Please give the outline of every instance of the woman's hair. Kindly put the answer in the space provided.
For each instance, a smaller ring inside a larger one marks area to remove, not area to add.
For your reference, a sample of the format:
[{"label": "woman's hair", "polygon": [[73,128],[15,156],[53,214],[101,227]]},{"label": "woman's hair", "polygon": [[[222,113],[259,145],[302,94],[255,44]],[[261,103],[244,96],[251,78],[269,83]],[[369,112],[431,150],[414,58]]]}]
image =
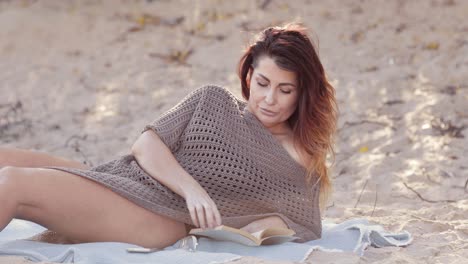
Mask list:
[{"label": "woman's hair", "polygon": [[306,181],[309,187],[314,178],[314,185],[320,182],[320,205],[323,210],[331,190],[331,183],[328,169],[326,165],[327,154],[330,153],[334,159],[333,139],[336,126],[338,109],[336,104],[334,87],[328,82],[322,65],[312,43],[306,33],[306,28],[299,24],[295,23],[279,27],[271,27],[266,29],[258,35],[255,43],[249,46],[240,60],[238,68],[239,77],[241,81],[243,97],[248,101],[250,93],[249,88],[252,71],[258,64],[259,59],[266,56],[274,60],[277,66],[284,70],[296,73],[299,91],[298,104],[295,111],[288,120],[294,134],[294,143],[297,149],[307,157],[307,172]]}]

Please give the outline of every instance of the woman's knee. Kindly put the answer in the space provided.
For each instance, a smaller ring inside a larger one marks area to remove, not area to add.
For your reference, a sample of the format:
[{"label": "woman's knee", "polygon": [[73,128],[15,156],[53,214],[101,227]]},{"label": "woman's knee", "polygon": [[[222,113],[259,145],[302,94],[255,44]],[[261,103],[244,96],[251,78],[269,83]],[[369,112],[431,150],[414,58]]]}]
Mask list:
[{"label": "woman's knee", "polygon": [[17,196],[22,193],[19,189],[18,179],[19,180],[20,179],[19,174],[19,172],[20,168],[9,166],[5,166],[7,167],[0,168],[0,191],[3,197],[7,197],[8,201],[13,202],[17,202],[19,197]]},{"label": "woman's knee", "polygon": [[12,188],[14,184],[13,182],[14,180],[14,175],[16,172],[17,168],[15,167],[10,166],[6,166],[1,168],[0,169],[0,187],[3,189],[7,188],[8,189]]},{"label": "woman's knee", "polygon": [[1,198],[9,207],[13,211],[14,217],[22,219],[31,220],[27,218],[22,218],[30,208],[34,208],[34,206],[30,204],[24,202],[31,199],[29,192],[30,188],[35,188],[34,183],[30,183],[31,176],[34,169],[10,166],[7,166],[0,169],[0,192]]},{"label": "woman's knee", "polygon": [[0,169],[0,201],[4,206],[13,208],[13,207],[17,205],[17,194],[19,193],[16,189],[16,184],[14,179],[14,175],[17,168],[8,166]]},{"label": "woman's knee", "polygon": [[7,168],[5,167],[9,166],[9,162],[11,154],[11,150],[10,148],[0,147],[0,169]]},{"label": "woman's knee", "polygon": [[30,177],[29,172],[30,169],[18,167],[11,166],[7,166],[0,169],[0,191],[9,197],[9,200],[13,200],[19,202],[25,192],[26,184],[31,185],[28,182]]}]

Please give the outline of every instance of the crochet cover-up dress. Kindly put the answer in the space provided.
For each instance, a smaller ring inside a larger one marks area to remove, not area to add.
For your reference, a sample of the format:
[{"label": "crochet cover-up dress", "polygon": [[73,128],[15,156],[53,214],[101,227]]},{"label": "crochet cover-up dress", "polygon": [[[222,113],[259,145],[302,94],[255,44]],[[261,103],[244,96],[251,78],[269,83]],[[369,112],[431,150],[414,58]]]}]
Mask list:
[{"label": "crochet cover-up dress", "polygon": [[[299,238],[296,243],[321,238],[321,220],[319,206],[319,184],[315,184],[312,188],[306,186],[305,178],[306,172],[305,168],[295,161],[276,139],[246,107],[246,102],[239,99],[226,89],[217,86],[209,85],[193,91],[174,107],[166,112],[152,123],[146,126],[143,131],[152,129],[170,149],[178,162],[207,192],[216,204],[222,218],[222,224],[240,228],[255,220],[270,216],[278,216],[293,230]],[[136,204],[153,212],[193,226],[185,200],[144,171],[132,155],[127,155],[87,170],[58,167],[49,167],[85,177],[97,182],[128,199]]]}]

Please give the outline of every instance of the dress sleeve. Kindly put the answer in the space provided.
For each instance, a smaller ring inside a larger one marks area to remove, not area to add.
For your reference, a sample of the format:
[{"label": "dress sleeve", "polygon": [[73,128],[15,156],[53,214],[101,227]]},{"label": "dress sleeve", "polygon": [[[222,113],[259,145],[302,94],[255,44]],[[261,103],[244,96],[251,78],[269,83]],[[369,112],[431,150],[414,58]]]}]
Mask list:
[{"label": "dress sleeve", "polygon": [[142,132],[142,133],[150,129],[154,131],[171,151],[174,152],[180,147],[180,138],[190,121],[194,113],[200,105],[200,103],[206,95],[206,92],[209,87],[205,86],[197,89],[189,94],[177,104],[175,106],[168,110],[150,124],[146,125]]}]

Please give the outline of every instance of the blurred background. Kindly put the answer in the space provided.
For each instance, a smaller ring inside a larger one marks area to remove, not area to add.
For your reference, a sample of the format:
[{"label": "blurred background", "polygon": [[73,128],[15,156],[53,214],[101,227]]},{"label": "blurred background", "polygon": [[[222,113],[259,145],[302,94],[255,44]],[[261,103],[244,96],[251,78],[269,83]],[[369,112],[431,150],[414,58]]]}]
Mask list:
[{"label": "blurred background", "polygon": [[309,29],[310,35],[316,45],[328,76],[336,90],[340,113],[336,142],[336,157],[331,174],[335,190],[324,217],[333,221],[341,221],[355,217],[365,217],[394,231],[409,230],[415,237],[414,243],[407,248],[372,249],[362,261],[395,263],[429,262],[456,263],[468,257],[468,108],[468,0],[353,0],[243,1],[213,0],[199,1],[177,0],[132,1],[128,0],[104,1],[0,0],[0,145],[40,150],[95,165],[128,153],[143,127],[175,104],[189,92],[205,84],[223,85],[240,97],[240,85],[236,72],[237,63],[244,48],[258,32],[266,27],[293,21],[302,21]]}]

